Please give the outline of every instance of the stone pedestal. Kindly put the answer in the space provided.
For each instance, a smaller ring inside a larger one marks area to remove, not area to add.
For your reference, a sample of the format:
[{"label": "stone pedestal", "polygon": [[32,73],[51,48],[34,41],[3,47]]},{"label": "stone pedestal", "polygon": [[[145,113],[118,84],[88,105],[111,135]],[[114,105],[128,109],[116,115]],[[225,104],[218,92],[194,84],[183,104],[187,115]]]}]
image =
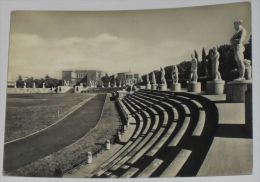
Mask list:
[{"label": "stone pedestal", "polygon": [[110,148],[110,140],[106,140],[106,150],[110,150],[111,146]]},{"label": "stone pedestal", "polygon": [[245,102],[245,92],[247,91],[248,85],[252,83],[252,82],[248,80],[243,80],[245,81],[232,81],[227,83],[226,88],[226,98],[228,102],[236,102],[234,103],[241,102]]},{"label": "stone pedestal", "polygon": [[173,83],[171,86],[171,90],[175,92],[177,92],[181,91],[181,84],[179,83]]},{"label": "stone pedestal", "polygon": [[91,164],[92,162],[92,154],[93,153],[89,152],[87,154],[87,164]]},{"label": "stone pedestal", "polygon": [[159,84],[159,90],[164,91],[168,90],[167,89],[167,84]]},{"label": "stone pedestal", "polygon": [[157,90],[157,86],[159,85],[156,84],[151,84],[151,89],[153,90]]},{"label": "stone pedestal", "polygon": [[146,87],[146,89],[151,89],[151,84],[147,84]]},{"label": "stone pedestal", "polygon": [[246,129],[249,135],[252,137],[252,84],[250,83],[249,82],[246,93],[245,94],[245,115]]},{"label": "stone pedestal", "polygon": [[127,91],[123,90],[119,91],[118,90],[118,95],[119,99],[123,99],[128,93]]},{"label": "stone pedestal", "polygon": [[117,137],[118,142],[121,142],[122,136],[121,137],[121,132],[119,131],[118,130]]},{"label": "stone pedestal", "polygon": [[225,81],[221,80],[215,80],[211,81],[207,81],[206,90],[206,94],[215,95],[219,95],[224,93],[224,91]]},{"label": "stone pedestal", "polygon": [[201,83],[199,82],[189,82],[188,85],[188,92],[192,92],[199,93],[201,92]]}]

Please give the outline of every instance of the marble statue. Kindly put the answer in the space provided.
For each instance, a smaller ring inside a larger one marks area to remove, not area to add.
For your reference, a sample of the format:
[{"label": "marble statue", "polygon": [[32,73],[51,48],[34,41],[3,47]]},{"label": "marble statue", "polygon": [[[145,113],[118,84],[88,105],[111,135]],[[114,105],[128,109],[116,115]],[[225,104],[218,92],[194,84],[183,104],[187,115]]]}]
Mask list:
[{"label": "marble statue", "polygon": [[164,67],[163,69],[162,66],[160,70],[161,74],[161,84],[166,84],[165,73]]},{"label": "marble statue", "polygon": [[45,88],[45,83],[43,83],[43,88]]},{"label": "marble statue", "polygon": [[239,76],[236,80],[235,78],[236,81],[241,81],[245,79],[244,77],[245,75],[244,55],[243,53],[245,50],[244,44],[243,43],[246,37],[246,31],[242,25],[242,21],[240,20],[236,21],[235,20],[234,25],[235,33],[230,40],[230,42],[234,50],[234,55],[238,68]]},{"label": "marble statue", "polygon": [[247,80],[251,80],[252,78],[252,72],[251,61],[246,59],[244,59],[245,71],[245,77]]},{"label": "marble statue", "polygon": [[172,67],[172,78],[173,84],[175,84],[179,82],[178,68],[176,65]]},{"label": "marble statue", "polygon": [[143,83],[143,78],[142,77],[138,77],[138,81],[139,83]]},{"label": "marble statue", "polygon": [[146,76],[146,80],[147,84],[150,84],[149,75],[148,73]]},{"label": "marble statue", "polygon": [[156,84],[156,80],[154,72],[152,72],[152,84]]},{"label": "marble statue", "polygon": [[69,81],[64,80],[64,86],[69,86]]},{"label": "marble statue", "polygon": [[210,54],[210,58],[212,62],[212,71],[213,79],[216,80],[222,80],[221,75],[219,71],[219,56],[220,56],[218,51],[216,47],[213,47],[211,52]]},{"label": "marble statue", "polygon": [[36,88],[36,85],[34,81],[33,84],[33,88]]},{"label": "marble statue", "polygon": [[26,88],[26,82],[24,82],[24,88]]},{"label": "marble statue", "polygon": [[194,82],[197,83],[198,77],[197,73],[198,61],[195,57],[194,54],[191,54],[191,59],[192,57],[191,64],[191,69],[190,78],[190,82]]}]

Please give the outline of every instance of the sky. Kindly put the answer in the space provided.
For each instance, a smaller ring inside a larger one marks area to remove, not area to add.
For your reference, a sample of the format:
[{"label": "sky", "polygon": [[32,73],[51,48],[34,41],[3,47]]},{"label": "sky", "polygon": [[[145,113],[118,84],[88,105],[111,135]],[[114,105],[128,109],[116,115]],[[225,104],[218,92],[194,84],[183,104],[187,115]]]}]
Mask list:
[{"label": "sky", "polygon": [[233,25],[234,20],[243,19],[243,25],[247,31],[247,41],[251,32],[251,16],[250,3],[241,3],[172,9],[148,10],[106,11],[18,11],[12,12],[11,19],[8,80],[16,80],[18,76],[40,78],[46,75],[61,79],[61,70],[88,69],[93,69],[102,70],[110,74],[127,71],[132,71],[141,74],[145,74],[154,70],[158,70],[162,67],[177,64],[185,60],[190,60],[190,55],[195,49],[201,56],[201,51],[203,47],[208,51],[211,47],[229,43],[229,41],[234,32]]}]

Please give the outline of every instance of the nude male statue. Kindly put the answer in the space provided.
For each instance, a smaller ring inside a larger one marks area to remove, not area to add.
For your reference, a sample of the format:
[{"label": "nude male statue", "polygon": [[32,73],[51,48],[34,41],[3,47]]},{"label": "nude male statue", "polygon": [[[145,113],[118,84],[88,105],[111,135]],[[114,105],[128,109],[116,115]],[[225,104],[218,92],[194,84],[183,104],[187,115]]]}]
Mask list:
[{"label": "nude male statue", "polygon": [[221,75],[219,71],[219,52],[218,52],[216,47],[213,47],[212,51],[211,52],[210,56],[212,63],[212,73],[215,81],[216,80],[222,80]]},{"label": "nude male statue", "polygon": [[178,68],[175,64],[175,66],[173,66],[172,71],[172,79],[174,84],[178,83],[179,79],[178,72]]},{"label": "nude male statue", "polygon": [[161,84],[166,84],[165,74],[165,70],[161,67],[161,71],[160,69],[161,73]]},{"label": "nude male statue", "polygon": [[198,60],[195,58],[194,54],[191,54],[191,59],[192,57],[191,64],[191,69],[190,78],[190,82],[195,82],[196,83],[198,78],[197,71]]},{"label": "nude male statue", "polygon": [[148,84],[150,84],[149,75],[147,73],[146,78],[147,85]]},{"label": "nude male statue", "polygon": [[242,21],[240,20],[234,22],[234,28],[236,32],[235,33],[230,40],[230,42],[234,50],[234,55],[236,62],[238,66],[239,77],[236,79],[234,80],[240,81],[244,80],[245,72],[244,57],[243,53],[245,49],[243,43],[246,37],[246,31],[242,25]]}]

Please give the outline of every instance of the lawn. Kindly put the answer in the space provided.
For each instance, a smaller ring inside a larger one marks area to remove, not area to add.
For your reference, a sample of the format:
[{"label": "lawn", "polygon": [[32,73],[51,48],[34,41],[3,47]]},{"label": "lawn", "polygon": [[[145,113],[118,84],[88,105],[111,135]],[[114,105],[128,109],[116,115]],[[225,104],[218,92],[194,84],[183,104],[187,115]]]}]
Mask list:
[{"label": "lawn", "polygon": [[51,177],[52,177],[56,168],[60,168],[64,172],[69,170],[79,164],[83,161],[86,161],[87,152],[92,151],[94,158],[96,152],[104,149],[104,145],[106,140],[114,141],[113,140],[119,128],[121,128],[121,119],[118,112],[116,107],[115,102],[111,101],[109,97],[107,97],[104,106],[102,114],[100,119],[96,126],[93,128],[82,137],[80,139],[56,152],[22,167],[5,175],[24,176]]},{"label": "lawn", "polygon": [[22,94],[16,95],[8,95],[7,98],[6,116],[5,131],[5,142],[7,142],[27,135],[42,129],[56,122],[60,118],[70,111],[73,107],[91,96],[93,94]]}]

